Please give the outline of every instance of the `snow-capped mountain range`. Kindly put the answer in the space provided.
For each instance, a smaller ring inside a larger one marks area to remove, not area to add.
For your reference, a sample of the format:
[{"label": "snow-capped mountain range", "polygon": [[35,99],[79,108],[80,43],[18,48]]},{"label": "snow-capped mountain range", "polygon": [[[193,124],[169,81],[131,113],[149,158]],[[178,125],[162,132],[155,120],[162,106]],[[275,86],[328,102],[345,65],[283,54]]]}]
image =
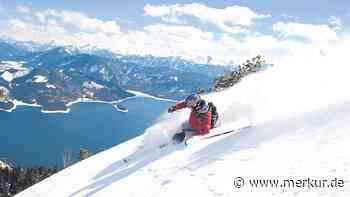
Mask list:
[{"label": "snow-capped mountain range", "polygon": [[[7,96],[7,102],[0,103],[0,108],[5,109],[9,109],[13,107],[10,101],[17,100],[32,104],[42,105],[45,110],[67,110],[67,103],[82,98],[112,102],[133,95],[125,90],[141,91],[159,97],[179,99],[190,93],[195,91],[199,88],[207,89],[211,88],[215,77],[224,73],[232,68],[232,66],[223,66],[207,64],[200,64],[190,61],[184,60],[178,57],[156,57],[152,56],[124,55],[115,54],[106,50],[102,50],[92,46],[86,46],[78,48],[71,46],[57,46],[50,44],[43,45],[29,42],[1,41],[0,46],[0,86],[7,89],[10,93]],[[98,84],[98,87],[104,88],[93,88],[83,84]]]}]

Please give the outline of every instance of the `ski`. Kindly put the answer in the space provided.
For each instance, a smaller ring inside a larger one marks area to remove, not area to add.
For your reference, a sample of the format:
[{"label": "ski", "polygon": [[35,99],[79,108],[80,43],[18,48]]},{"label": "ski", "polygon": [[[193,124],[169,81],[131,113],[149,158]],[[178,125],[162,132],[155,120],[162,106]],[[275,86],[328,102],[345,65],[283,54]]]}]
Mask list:
[{"label": "ski", "polygon": [[237,129],[235,129],[228,131],[220,133],[207,136],[206,136],[200,139],[203,140],[208,139],[220,136],[227,134],[232,133],[236,131],[240,131],[239,130],[251,127],[250,125]]},{"label": "ski", "polygon": [[195,136],[191,138],[186,140],[185,143],[186,146],[196,142],[197,141],[205,140],[217,137],[224,135],[225,135],[238,131],[242,129],[249,128],[251,127],[251,125],[247,125],[239,128],[232,129],[227,131],[211,134],[210,134],[207,136]]}]

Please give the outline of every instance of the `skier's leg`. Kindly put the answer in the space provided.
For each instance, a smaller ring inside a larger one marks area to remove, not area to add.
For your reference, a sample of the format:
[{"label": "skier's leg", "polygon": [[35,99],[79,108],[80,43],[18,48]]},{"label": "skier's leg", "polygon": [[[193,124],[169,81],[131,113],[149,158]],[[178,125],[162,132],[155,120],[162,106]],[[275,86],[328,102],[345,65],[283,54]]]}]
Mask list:
[{"label": "skier's leg", "polygon": [[177,133],[172,137],[174,138],[172,138],[175,143],[181,143],[185,138],[185,134],[186,136],[185,132],[179,132],[181,133]]},{"label": "skier's leg", "polygon": [[187,126],[184,125],[187,123],[183,123],[185,124],[182,124],[181,128],[181,132],[175,134],[172,139],[177,143],[181,143],[185,138],[186,137],[186,133],[185,131],[187,127]]},{"label": "skier's leg", "polygon": [[195,137],[196,131],[190,126],[191,125],[187,122],[183,124],[182,127],[182,131],[185,132],[185,140],[192,138],[194,135]]},{"label": "skier's leg", "polygon": [[188,137],[192,137],[195,133],[195,132],[190,126],[188,122],[186,122],[182,124],[182,128],[180,133],[176,133],[173,137],[173,140],[178,143],[180,143],[184,141],[184,140],[190,138]]}]

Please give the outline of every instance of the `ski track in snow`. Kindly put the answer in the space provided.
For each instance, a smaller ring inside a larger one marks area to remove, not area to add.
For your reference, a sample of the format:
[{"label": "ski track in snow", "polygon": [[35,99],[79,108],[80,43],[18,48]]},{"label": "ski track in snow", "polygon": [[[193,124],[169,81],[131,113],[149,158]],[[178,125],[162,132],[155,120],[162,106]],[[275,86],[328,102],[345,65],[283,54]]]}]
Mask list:
[{"label": "ski track in snow", "polygon": [[[160,117],[156,124],[146,130],[145,134],[93,156],[54,175],[16,196],[19,197],[52,197],[124,196],[170,197],[187,196],[221,196],[225,197],[240,196],[303,196],[350,197],[350,157],[349,151],[350,132],[349,128],[350,116],[350,94],[346,92],[348,84],[347,67],[337,64],[332,70],[322,66],[325,59],[292,61],[284,61],[280,65],[293,65],[288,67],[274,68],[263,73],[249,76],[236,86],[226,91],[205,95],[206,99],[215,103],[219,111],[223,126],[242,117],[250,120],[254,126],[225,135],[192,143],[187,148],[184,144],[166,146],[162,148],[158,146],[169,142],[172,135],[179,131],[181,124],[187,119],[189,111],[185,110],[171,114],[165,114]],[[336,178],[344,180],[344,187],[328,188],[251,188],[247,182],[251,179],[330,179]],[[233,186],[234,177],[244,177],[245,187],[238,189]],[[323,76],[337,76],[330,79]],[[313,73],[311,81],[309,74]],[[300,72],[301,67],[304,72]],[[317,68],[317,73],[313,72]]]}]

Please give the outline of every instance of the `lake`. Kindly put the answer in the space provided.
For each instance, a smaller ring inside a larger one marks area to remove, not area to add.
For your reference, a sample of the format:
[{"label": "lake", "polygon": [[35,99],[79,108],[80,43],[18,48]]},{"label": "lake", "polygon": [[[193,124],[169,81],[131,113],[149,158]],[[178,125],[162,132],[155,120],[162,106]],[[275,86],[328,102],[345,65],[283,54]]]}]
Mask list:
[{"label": "lake", "polygon": [[128,113],[118,111],[111,104],[99,103],[78,103],[71,106],[70,113],[64,114],[54,113],[56,114],[41,113],[40,108],[24,106],[19,106],[12,112],[0,112],[0,159],[5,158],[15,164],[23,166],[33,166],[37,165],[54,166],[63,167],[62,157],[65,150],[71,152],[76,161],[78,160],[80,148],[84,148],[93,154],[104,150],[140,135],[145,129],[153,124],[162,113],[167,109],[172,102],[142,97],[136,97],[124,101],[120,103],[128,108]]}]

